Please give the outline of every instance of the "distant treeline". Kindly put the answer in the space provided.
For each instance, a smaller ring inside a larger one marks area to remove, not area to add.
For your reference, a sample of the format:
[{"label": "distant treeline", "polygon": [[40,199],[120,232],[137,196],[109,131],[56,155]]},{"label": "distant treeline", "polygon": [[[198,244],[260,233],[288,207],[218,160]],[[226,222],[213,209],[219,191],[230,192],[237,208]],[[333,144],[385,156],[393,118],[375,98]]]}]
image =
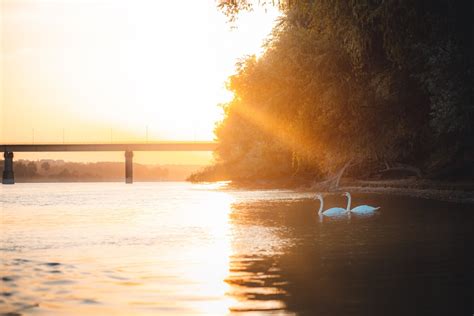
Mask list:
[{"label": "distant treeline", "polygon": [[[90,163],[68,162],[60,160],[46,160],[30,161],[21,159],[14,162],[14,171],[15,181],[20,182],[68,182],[83,181],[87,182],[104,181],[124,181],[124,170],[125,166],[123,162],[100,162]],[[147,165],[134,163],[134,181],[180,181],[184,180],[193,172],[197,170],[200,166],[192,165]],[[0,161],[0,167],[2,171],[4,162]]]},{"label": "distant treeline", "polygon": [[[332,178],[344,167],[354,176],[362,178],[393,170],[402,171],[417,177],[443,178],[450,177],[473,177],[474,144],[473,64],[474,60],[473,29],[474,13],[472,0],[449,1],[445,0],[421,1],[403,0],[391,1],[307,0],[303,1],[278,1],[284,13],[266,44],[266,51],[261,57],[249,56],[237,64],[237,73],[230,78],[227,86],[234,94],[234,99],[224,105],[225,117],[215,130],[218,142],[215,165],[191,176],[190,181],[217,180],[246,180],[303,178],[317,180]],[[223,10],[231,15],[248,8],[252,1],[223,1]]]}]

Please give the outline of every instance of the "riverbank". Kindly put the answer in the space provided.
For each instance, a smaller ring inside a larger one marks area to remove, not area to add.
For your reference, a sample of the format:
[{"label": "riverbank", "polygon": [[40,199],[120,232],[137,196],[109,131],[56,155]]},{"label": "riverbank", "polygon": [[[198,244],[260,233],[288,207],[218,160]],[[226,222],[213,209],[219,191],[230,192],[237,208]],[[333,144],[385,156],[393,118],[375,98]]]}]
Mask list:
[{"label": "riverbank", "polygon": [[315,182],[302,180],[282,181],[256,181],[252,182],[242,181],[229,183],[228,188],[251,189],[291,189],[300,191],[315,192],[321,191],[332,192],[341,192],[348,191],[352,193],[361,193],[384,194],[396,195],[463,203],[474,203],[474,182],[470,181],[464,181],[454,182],[412,179],[373,181],[366,181],[350,179],[343,179],[339,187],[335,188],[330,188]]},{"label": "riverbank", "polygon": [[454,202],[461,203],[470,203],[474,204],[474,193],[465,191],[457,190],[424,189],[403,188],[395,187],[358,187],[349,186],[345,187],[341,187],[339,191],[348,191],[354,193],[365,193],[384,194],[415,197],[420,198]]}]

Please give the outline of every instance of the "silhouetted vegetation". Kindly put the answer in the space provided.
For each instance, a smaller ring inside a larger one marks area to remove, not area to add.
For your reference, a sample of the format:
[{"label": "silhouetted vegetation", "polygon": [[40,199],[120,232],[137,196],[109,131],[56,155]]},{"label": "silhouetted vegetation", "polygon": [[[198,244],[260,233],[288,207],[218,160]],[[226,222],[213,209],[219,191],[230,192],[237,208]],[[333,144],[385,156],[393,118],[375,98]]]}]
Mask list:
[{"label": "silhouetted vegetation", "polygon": [[[224,179],[240,180],[293,178],[328,179],[350,162],[354,165],[347,171],[358,177],[368,177],[398,169],[420,178],[473,177],[472,161],[474,156],[473,113],[473,5],[471,0],[453,1],[440,0],[430,1],[343,1],[307,1],[279,2],[284,14],[266,44],[266,51],[262,57],[248,56],[237,65],[237,72],[229,80],[228,87],[234,94],[233,100],[224,105],[225,117],[215,130],[219,145],[216,151],[216,165],[190,177],[192,181]],[[232,15],[249,8],[248,1],[229,1],[222,4],[223,10]]]},{"label": "silhouetted vegetation", "polygon": [[[70,182],[89,181],[93,182],[98,181],[115,181],[124,182],[125,167],[123,162],[102,162],[90,163],[68,162],[60,160],[49,160],[31,161],[22,159],[14,162],[14,171],[15,181],[20,182]],[[147,165],[136,163],[134,165],[134,181],[181,181],[197,170],[200,166],[192,165]],[[0,163],[0,170],[3,170],[3,159]]]}]

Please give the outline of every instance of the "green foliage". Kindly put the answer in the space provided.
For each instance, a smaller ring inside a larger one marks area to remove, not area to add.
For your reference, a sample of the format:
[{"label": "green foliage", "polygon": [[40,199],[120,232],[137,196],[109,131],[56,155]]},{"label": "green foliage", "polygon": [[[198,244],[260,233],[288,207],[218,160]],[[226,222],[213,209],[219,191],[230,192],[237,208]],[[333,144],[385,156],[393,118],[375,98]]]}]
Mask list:
[{"label": "green foliage", "polygon": [[[399,0],[379,1],[316,0],[312,1],[278,2],[286,5],[284,15],[266,45],[266,53],[258,59],[251,55],[238,64],[237,74],[230,78],[228,87],[235,95],[234,99],[224,106],[226,117],[215,130],[219,145],[216,154],[220,173],[231,179],[269,179],[294,175],[319,176],[333,172],[349,160],[366,161],[380,160],[412,163],[422,166],[428,164],[431,153],[441,151],[448,155],[472,149],[473,133],[472,75],[473,65],[472,24],[474,19],[471,1],[419,1]],[[250,2],[237,0],[236,12]],[[208,169],[203,178],[213,173]]]}]

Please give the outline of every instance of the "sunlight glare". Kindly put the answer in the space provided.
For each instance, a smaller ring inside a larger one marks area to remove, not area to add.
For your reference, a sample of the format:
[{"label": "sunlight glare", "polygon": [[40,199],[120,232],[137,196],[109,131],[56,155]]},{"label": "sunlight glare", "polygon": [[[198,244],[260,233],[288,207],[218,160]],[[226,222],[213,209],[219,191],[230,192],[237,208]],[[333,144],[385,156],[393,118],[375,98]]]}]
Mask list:
[{"label": "sunlight glare", "polygon": [[[188,263],[179,276],[192,284],[199,284],[199,296],[205,297],[212,300],[195,301],[191,308],[204,315],[222,315],[228,313],[230,307],[236,303],[235,299],[227,296],[230,287],[225,281],[229,274],[231,248],[229,215],[234,198],[228,193],[199,189],[195,191],[196,198],[183,208],[183,212],[176,216],[187,215],[181,221],[202,230],[206,241],[190,245],[183,254],[183,260]],[[189,295],[196,295],[192,286]],[[190,213],[190,209],[195,211]]]},{"label": "sunlight glare", "polygon": [[262,53],[262,41],[270,32],[278,14],[276,10],[266,12],[260,9],[242,15],[234,30],[227,22],[227,18],[217,10],[214,1],[134,1],[126,0],[74,1],[54,2],[42,0],[17,3],[9,0],[0,2],[4,23],[1,56],[4,61],[4,100],[2,104],[4,126],[2,139],[7,142],[31,142],[34,127],[37,142],[57,141],[59,131],[65,130],[68,138],[77,142],[93,139],[109,140],[109,130],[113,129],[115,140],[135,141],[144,139],[144,129],[149,128],[149,140],[213,140],[214,124],[222,118],[222,110],[217,105],[230,99],[231,95],[225,88],[225,82],[235,69],[235,62],[245,55]]}]

